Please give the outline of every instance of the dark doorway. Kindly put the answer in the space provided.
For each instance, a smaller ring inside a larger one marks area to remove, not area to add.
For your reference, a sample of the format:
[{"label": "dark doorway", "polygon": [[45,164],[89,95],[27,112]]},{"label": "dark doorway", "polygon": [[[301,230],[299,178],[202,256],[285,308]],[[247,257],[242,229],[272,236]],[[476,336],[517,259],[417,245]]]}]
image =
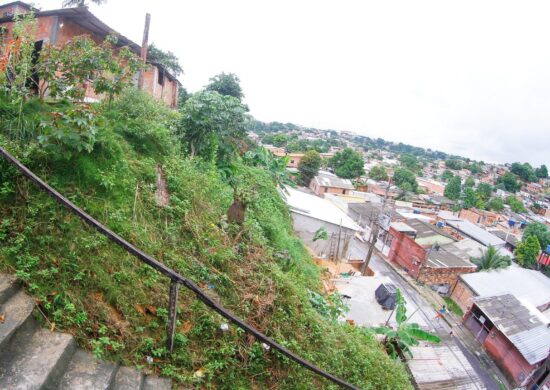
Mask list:
[{"label": "dark doorway", "polygon": [[43,39],[34,43],[34,48],[32,56],[32,72],[31,76],[28,81],[28,86],[34,94],[38,94],[40,86],[40,81],[38,72],[36,68],[43,46]]}]

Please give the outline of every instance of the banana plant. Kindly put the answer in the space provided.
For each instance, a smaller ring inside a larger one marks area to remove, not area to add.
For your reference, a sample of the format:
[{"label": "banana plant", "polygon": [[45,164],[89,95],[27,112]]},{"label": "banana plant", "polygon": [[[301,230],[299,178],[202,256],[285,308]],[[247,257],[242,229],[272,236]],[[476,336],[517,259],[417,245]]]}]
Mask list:
[{"label": "banana plant", "polygon": [[439,337],[420,328],[419,324],[413,323],[408,323],[409,318],[406,312],[406,302],[399,289],[397,289],[396,296],[396,307],[395,311],[396,315],[397,329],[387,326],[373,328],[374,332],[385,336],[383,344],[388,354],[393,358],[404,357],[405,354],[412,358],[413,356],[411,349],[412,346],[419,345],[419,340],[437,343],[441,341]]}]

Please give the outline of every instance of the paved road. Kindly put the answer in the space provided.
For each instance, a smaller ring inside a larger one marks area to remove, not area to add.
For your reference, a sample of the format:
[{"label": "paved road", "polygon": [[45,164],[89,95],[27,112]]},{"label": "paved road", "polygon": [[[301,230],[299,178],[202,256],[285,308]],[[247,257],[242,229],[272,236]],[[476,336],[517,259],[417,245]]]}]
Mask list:
[{"label": "paved road", "polygon": [[[369,265],[374,271],[388,277],[402,292],[406,300],[414,304],[429,326],[431,331],[441,336],[443,344],[448,346],[457,345],[474,369],[479,379],[488,390],[500,390],[499,385],[481,364],[478,358],[472,353],[471,348],[467,348],[461,341],[459,337],[449,337],[449,333],[451,329],[447,322],[436,318],[436,311],[432,305],[414,288],[405,280],[378,254],[374,254]],[[453,326],[454,334],[466,331],[458,324]],[[475,377],[471,379],[475,382]]]}]

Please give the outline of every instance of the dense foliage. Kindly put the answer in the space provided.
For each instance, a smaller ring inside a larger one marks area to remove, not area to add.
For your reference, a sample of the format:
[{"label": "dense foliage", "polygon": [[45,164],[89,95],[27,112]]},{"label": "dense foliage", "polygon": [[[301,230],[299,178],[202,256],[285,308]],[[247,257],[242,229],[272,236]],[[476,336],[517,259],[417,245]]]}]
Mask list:
[{"label": "dense foliage", "polygon": [[399,168],[394,171],[393,180],[394,184],[402,190],[406,192],[418,192],[418,185],[415,174],[409,170],[403,168]]},{"label": "dense foliage", "polygon": [[164,51],[159,48],[152,42],[148,47],[147,56],[147,60],[150,62],[159,64],[169,71],[172,75],[176,77],[183,74],[183,70],[176,55],[170,51]]},{"label": "dense foliage", "polygon": [[528,224],[523,233],[523,240],[525,240],[529,237],[533,236],[537,238],[542,249],[546,249],[549,244],[550,246],[550,229],[546,225],[539,222],[532,222]]},{"label": "dense foliage", "polygon": [[450,179],[445,187],[444,194],[444,196],[452,200],[457,200],[460,198],[461,192],[461,181],[460,177],[456,176],[455,176]]},{"label": "dense foliage", "polygon": [[[179,113],[171,110],[142,93],[128,90],[114,93],[112,104],[79,104],[74,101],[53,101],[46,103],[23,96],[16,105],[12,96],[0,95],[0,144],[71,200],[119,234],[201,286],[211,297],[296,353],[364,389],[411,389],[404,367],[388,358],[373,335],[334,320],[342,308],[338,296],[323,296],[320,271],[293,232],[290,216],[277,188],[280,161],[245,153],[239,146],[246,142],[243,121],[245,109],[236,98],[209,91],[192,95]],[[80,344],[100,357],[118,360],[174,379],[184,387],[215,388],[335,388],[323,380],[263,346],[231,325],[226,333],[219,330],[224,321],[182,288],[180,296],[175,351],[170,356],[165,349],[165,327],[167,323],[168,280],[87,227],[21,176],[4,161],[0,160],[0,272],[16,273],[34,297],[51,327],[74,334]],[[231,224],[227,210],[238,195],[247,205],[243,224]],[[46,129],[42,122],[53,122],[57,130]],[[161,189],[166,192],[162,203],[158,200]],[[3,80],[0,84],[7,91],[9,81]]]},{"label": "dense foliage", "polygon": [[300,161],[298,165],[298,169],[300,173],[300,178],[301,184],[305,186],[309,186],[312,178],[316,176],[321,166],[322,161],[320,156],[318,152],[314,150],[310,150],[304,154]]},{"label": "dense foliage", "polygon": [[364,161],[362,155],[350,148],[345,148],[345,149],[336,153],[329,161],[329,166],[333,168],[336,175],[343,178],[350,179],[359,177],[365,173],[364,168]]},{"label": "dense foliage", "polygon": [[489,246],[481,256],[477,258],[472,258],[472,262],[477,266],[477,271],[505,268],[511,265],[511,258],[508,256],[501,255],[495,247]]},{"label": "dense foliage", "polygon": [[370,169],[369,173],[368,174],[369,178],[370,178],[377,181],[387,181],[389,178],[388,174],[386,170],[383,166],[379,165],[377,165]]},{"label": "dense foliage", "polygon": [[213,91],[225,96],[230,96],[235,98],[240,101],[244,96],[240,84],[240,80],[235,74],[231,73],[226,74],[222,72],[222,73],[211,78],[209,84],[204,88],[208,91]]},{"label": "dense foliage", "polygon": [[535,265],[537,261],[537,257],[541,249],[540,244],[536,236],[530,236],[520,242],[516,248],[515,252],[516,260],[520,265],[527,268],[531,268]]}]

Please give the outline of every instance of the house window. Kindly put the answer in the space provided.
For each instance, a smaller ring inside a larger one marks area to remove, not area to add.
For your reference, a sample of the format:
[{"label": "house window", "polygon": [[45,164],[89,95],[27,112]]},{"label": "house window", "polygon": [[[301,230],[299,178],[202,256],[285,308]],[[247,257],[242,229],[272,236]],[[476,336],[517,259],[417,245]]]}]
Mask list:
[{"label": "house window", "polygon": [[164,85],[164,70],[158,69],[158,78],[157,80],[159,85]]}]

